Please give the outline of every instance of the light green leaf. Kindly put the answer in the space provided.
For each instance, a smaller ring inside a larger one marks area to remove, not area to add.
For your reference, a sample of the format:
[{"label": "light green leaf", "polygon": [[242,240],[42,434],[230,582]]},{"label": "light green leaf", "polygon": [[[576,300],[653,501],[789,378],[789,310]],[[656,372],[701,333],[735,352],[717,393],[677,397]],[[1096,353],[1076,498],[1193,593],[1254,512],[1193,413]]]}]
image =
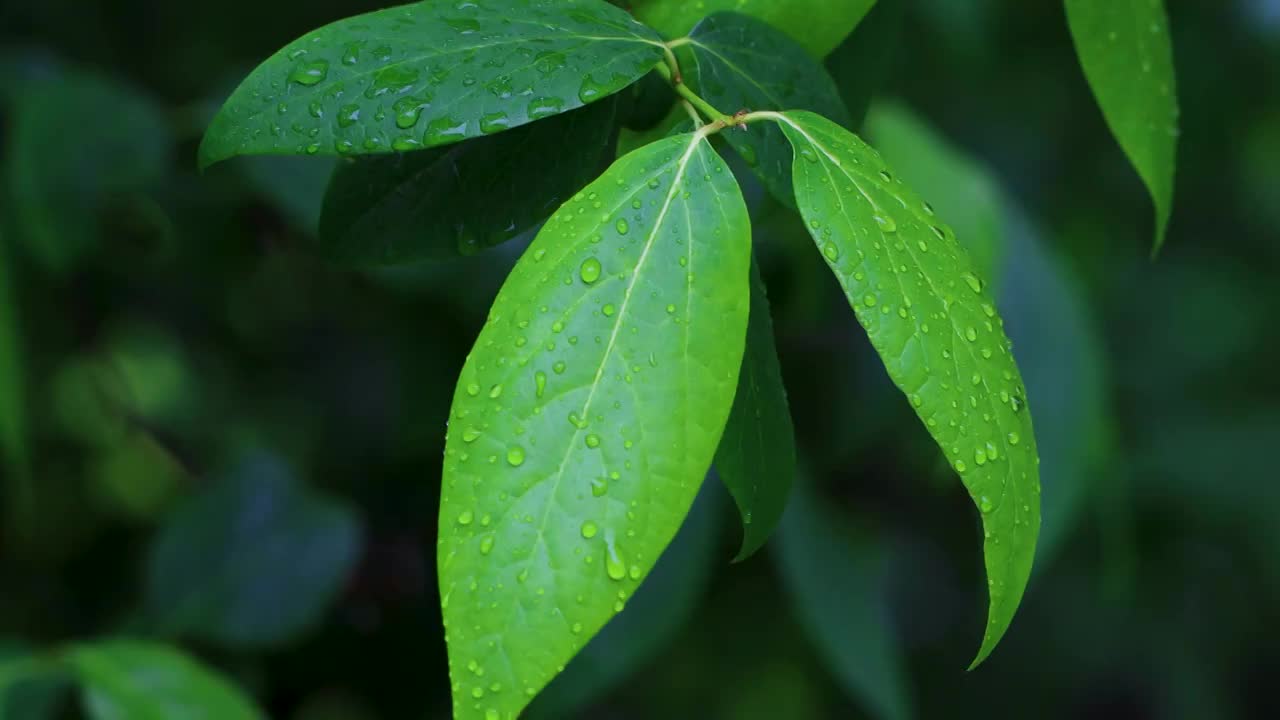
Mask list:
[{"label": "light green leaf", "polygon": [[[245,460],[235,471],[176,510],[157,536],[148,563],[146,602],[148,615],[162,631],[194,636],[232,647],[260,647],[282,644],[316,621],[342,587],[359,555],[359,525],[351,509],[338,501],[306,490],[275,459],[264,456]],[[263,606],[262,598],[271,598],[269,606]]]},{"label": "light green leaf", "polygon": [[708,585],[719,551],[717,540],[720,489],[709,483],[704,484],[687,517],[673,541],[627,606],[626,611],[614,617],[575,657],[566,668],[538,697],[527,711],[527,718],[553,720],[577,716],[584,707],[608,694],[672,643],[689,620]]},{"label": "light green leaf", "polygon": [[876,0],[636,0],[632,3],[636,17],[670,37],[684,36],[704,17],[720,11],[731,11],[753,16],[778,28],[799,42],[815,57],[823,57],[841,43],[853,30],[872,7]]},{"label": "light green leaf", "polygon": [[553,216],[511,272],[462,371],[454,400],[444,466],[438,553],[439,580],[453,682],[455,717],[510,720],[616,613],[620,612],[676,533],[710,465],[732,404],[747,328],[750,228],[744,201],[732,175],[701,131],[660,141],[624,157]]},{"label": "light green leaf", "polygon": [[906,107],[895,103],[880,103],[873,106],[866,119],[865,134],[904,181],[921,195],[928,198],[938,214],[947,219],[972,261],[978,276],[998,282],[1005,242],[1004,209],[999,189],[987,170],[941,135]]},{"label": "light green leaf", "polygon": [[794,431],[777,353],[768,298],[757,264],[752,261],[750,314],[745,350],[732,410],[715,457],[716,471],[738,505],[744,529],[743,543],[735,561],[745,560],[763,546],[776,527],[786,507],[795,472],[796,454]]},{"label": "light green leaf", "polygon": [[83,684],[85,711],[92,720],[260,720],[265,717],[230,681],[175,649],[164,645],[130,640],[112,640],[73,647],[65,657]]},{"label": "light green leaf", "polygon": [[512,239],[544,221],[560,205],[599,174],[614,126],[615,102],[611,99],[491,137],[457,145],[392,156],[365,157],[340,164],[326,192],[320,227],[320,250],[327,256],[347,262],[389,264],[432,258],[445,259],[478,252]]},{"label": "light green leaf", "polygon": [[1084,73],[1113,134],[1151,193],[1155,207],[1155,251],[1163,244],[1173,202],[1179,113],[1172,48],[1163,0],[1065,0],[1067,20]]},{"label": "light green leaf", "polygon": [[55,81],[27,85],[14,110],[9,148],[8,182],[12,193],[14,225],[27,253],[48,269],[65,272],[94,248],[100,238],[100,214],[110,203],[151,188],[162,178],[168,166],[171,138],[163,111],[147,97],[129,87],[91,74],[70,73]]},{"label": "light green leaf", "polygon": [[200,150],[201,167],[243,154],[373,154],[427,148],[494,133],[579,107],[615,93],[649,72],[664,54],[659,36],[624,12],[600,0],[487,0],[482,3],[415,3],[343,19],[307,34],[270,57],[248,76],[212,121]]},{"label": "light green leaf", "polygon": [[830,505],[808,482],[799,482],[779,528],[775,557],[785,587],[807,636],[826,660],[826,666],[850,696],[866,704],[871,716],[883,720],[903,720],[914,716],[908,685],[901,640],[894,634],[888,595],[888,560],[885,546],[870,532],[861,528]]},{"label": "light green leaf", "polygon": [[[684,64],[688,82],[709,102],[723,112],[732,113],[742,110],[810,110],[844,125],[849,125],[848,112],[833,81],[822,65],[807,55],[803,47],[765,22],[737,13],[719,13],[702,20],[690,34],[687,47],[694,62]],[[782,131],[770,122],[746,126],[745,131],[724,132],[722,136],[738,152],[776,198],[790,206],[795,206],[791,178],[792,150]]]},{"label": "light green leaf", "polygon": [[904,392],[962,480],[982,514],[990,603],[986,632],[974,666],[986,658],[1008,628],[1029,578],[1040,522],[1038,460],[1026,392],[990,295],[955,236],[925,203],[885,166],[878,153],[849,132],[811,112],[773,114],[795,146],[796,198],[806,223],[896,385]]}]

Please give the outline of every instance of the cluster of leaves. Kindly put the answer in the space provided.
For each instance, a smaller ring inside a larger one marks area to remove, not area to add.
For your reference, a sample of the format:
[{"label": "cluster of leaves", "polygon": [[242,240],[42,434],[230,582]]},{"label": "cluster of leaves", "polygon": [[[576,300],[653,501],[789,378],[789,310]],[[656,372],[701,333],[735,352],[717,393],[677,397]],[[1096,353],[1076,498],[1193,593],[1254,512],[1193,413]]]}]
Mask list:
[{"label": "cluster of leaves", "polygon": [[[347,155],[333,173],[319,218],[317,252],[343,264],[381,266],[475,254],[541,228],[503,286],[457,383],[446,449],[438,561],[457,717],[512,718],[635,596],[687,517],[703,477],[712,464],[739,506],[745,532],[739,559],[754,553],[782,520],[794,476],[796,451],[764,284],[752,251],[752,222],[735,173],[751,173],[808,232],[898,387],[963,481],[982,517],[991,608],[977,664],[990,653],[1009,625],[1029,576],[1040,524],[1039,458],[1026,404],[1038,383],[1020,378],[991,283],[999,251],[964,238],[1000,234],[966,211],[1000,204],[943,196],[984,187],[962,163],[930,160],[913,169],[908,148],[931,138],[907,115],[891,109],[868,119],[867,129],[889,160],[851,133],[855,118],[818,61],[864,18],[872,2],[840,7],[729,3],[736,11],[690,17],[689,3],[639,2],[635,17],[596,0],[485,0],[452,4],[422,3],[358,16],[304,35],[257,68],[214,118],[199,152],[202,166],[239,155]],[[276,642],[311,622],[349,570],[358,532],[348,509],[277,480],[281,472],[247,472],[251,485],[223,482],[156,539],[147,596],[155,630],[230,645]],[[1170,211],[1176,108],[1160,3],[1133,2],[1142,42],[1121,42],[1123,18],[1095,3],[1067,2],[1072,32],[1107,119],[1156,199],[1158,245]],[[162,648],[110,640],[11,666],[69,670],[86,685],[86,706],[99,718],[138,713],[137,704],[176,702],[220,707],[217,717],[254,716],[225,686]],[[17,190],[69,192],[81,204],[147,184],[160,160],[128,151],[101,187],[60,189],[23,170]],[[176,700],[119,684],[116,700],[94,678],[124,676],[151,661],[191,678],[170,684],[194,695]],[[263,611],[245,593],[274,583],[315,584],[302,606],[259,626]],[[654,128],[636,120],[635,106],[654,72],[669,81],[681,98]],[[94,215],[53,213],[69,196],[23,197],[31,228]],[[815,545],[797,522],[783,550],[811,560]],[[23,466],[20,423],[9,422],[7,456]],[[40,113],[59,112],[33,102],[18,131],[41,132]],[[789,514],[820,515],[801,491]],[[1163,98],[1157,102],[1117,87],[1117,77]],[[191,546],[207,548],[209,563],[189,567]],[[67,249],[26,232],[34,247]],[[92,85],[76,101],[101,105]],[[615,145],[632,149],[610,164]],[[789,578],[799,586],[819,570]],[[307,564],[309,547],[324,564]],[[934,200],[927,204],[902,178]]]}]

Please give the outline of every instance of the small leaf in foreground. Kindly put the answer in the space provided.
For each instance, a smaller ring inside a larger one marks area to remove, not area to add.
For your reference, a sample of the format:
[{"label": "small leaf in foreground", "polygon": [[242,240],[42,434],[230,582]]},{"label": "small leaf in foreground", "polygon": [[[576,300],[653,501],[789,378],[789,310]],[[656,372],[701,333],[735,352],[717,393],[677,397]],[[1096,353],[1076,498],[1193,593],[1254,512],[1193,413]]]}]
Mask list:
[{"label": "small leaf in foreground", "polygon": [[427,148],[499,132],[601,100],[643,77],[664,55],[657,33],[601,0],[490,0],[453,4],[422,2],[385,9],[341,20],[307,34],[278,51],[250,74],[212,121],[200,149],[201,167],[244,154],[381,154]]},{"label": "small leaf in foreground", "polygon": [[201,665],[185,654],[169,646],[134,640],[110,640],[97,643],[80,645],[68,651],[66,659],[83,685],[85,711],[92,720],[262,720],[266,718],[239,689],[223,676]]},{"label": "small leaf in foreground", "polygon": [[426,259],[445,259],[479,252],[507,241],[533,228],[597,175],[603,166],[613,128],[616,102],[611,99],[491,137],[455,145],[399,155],[358,158],[339,165],[326,192],[320,226],[320,251],[329,257],[347,262],[389,264]]},{"label": "small leaf in foreground", "polygon": [[715,458],[716,471],[738,506],[744,530],[743,543],[735,561],[744,560],[762,547],[773,532],[786,507],[795,472],[796,454],[794,431],[777,353],[768,298],[757,264],[752,262],[750,317],[745,350],[733,407]]},{"label": "small leaf in foreground", "polygon": [[232,647],[262,647],[284,643],[316,621],[343,585],[353,567],[360,545],[360,528],[353,511],[343,503],[303,488],[274,458],[258,457],[243,462],[235,471],[176,510],[155,539],[148,565],[146,604],[150,617],[162,631],[198,637]]},{"label": "small leaf in foreground", "polygon": [[1110,129],[1150,192],[1155,206],[1155,252],[1163,243],[1173,203],[1179,110],[1177,101],[1172,47],[1163,0],[1065,0],[1067,20],[1082,68]]},{"label": "small leaf in foreground", "polygon": [[733,401],[747,328],[750,231],[746,208],[735,179],[702,132],[671,137],[629,154],[557,212],[518,262],[499,294],[460,377],[453,404],[444,466],[438,554],[441,601],[447,629],[455,717],[511,720],[630,599],[679,529],[710,465]]},{"label": "small leaf in foreground", "polygon": [[985,659],[1004,634],[1018,606],[1030,574],[1040,522],[1038,458],[1025,389],[986,283],[976,275],[969,257],[929,204],[921,200],[881,161],[879,154],[851,133],[811,112],[772,114],[795,146],[794,169],[797,199],[803,218],[895,384],[903,391],[961,479],[982,516],[990,605],[986,631],[974,665]]},{"label": "small leaf in foreground", "polygon": [[[765,22],[737,13],[727,12],[712,15],[701,21],[690,33],[687,48],[694,62],[684,64],[688,81],[710,103],[724,112],[768,110],[809,110],[825,116],[841,125],[849,125],[848,112],[833,81],[823,66],[812,58],[794,40]],[[790,206],[795,206],[791,178],[792,149],[781,130],[771,122],[748,125],[747,130],[723,133],[722,137],[739,153],[777,199]]]}]

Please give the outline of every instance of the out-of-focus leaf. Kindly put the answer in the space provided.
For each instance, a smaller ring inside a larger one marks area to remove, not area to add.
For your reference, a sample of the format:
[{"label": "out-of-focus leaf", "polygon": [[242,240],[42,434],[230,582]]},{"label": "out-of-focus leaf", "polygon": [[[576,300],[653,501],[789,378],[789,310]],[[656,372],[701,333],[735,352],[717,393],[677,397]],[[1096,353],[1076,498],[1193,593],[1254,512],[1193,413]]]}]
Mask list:
[{"label": "out-of-focus leaf", "polygon": [[508,277],[465,365],[455,391],[446,449],[439,527],[438,568],[457,718],[513,718],[618,611],[641,584],[682,523],[710,464],[732,404],[748,321],[750,232],[746,207],[733,176],[702,132],[671,137],[627,155],[552,217]]},{"label": "out-of-focus leaf", "polygon": [[54,717],[67,685],[66,680],[57,664],[46,657],[35,654],[22,642],[0,640],[0,720],[47,720]]},{"label": "out-of-focus leaf", "polygon": [[354,512],[343,502],[304,488],[281,463],[265,455],[244,460],[234,471],[176,509],[160,531],[149,554],[145,603],[149,619],[163,632],[197,637],[232,647],[260,647],[284,644],[318,620],[348,578],[360,549],[360,527]]},{"label": "out-of-focus leaf", "polygon": [[333,259],[360,264],[390,264],[474,254],[507,241],[535,227],[598,175],[607,163],[608,142],[614,128],[616,103],[613,98],[530,125],[458,145],[392,156],[360,158],[340,164],[326,192],[320,223],[320,251]]},{"label": "out-of-focus leaf", "polygon": [[670,109],[667,115],[654,126],[644,130],[631,130],[624,128],[619,133],[616,155],[620,158],[645,146],[675,134],[693,132],[697,126],[693,117],[684,105],[678,103]]},{"label": "out-of-focus leaf", "polygon": [[879,91],[903,44],[903,29],[905,14],[905,0],[878,0],[849,38],[827,57],[825,64],[838,88],[850,117],[850,129],[860,130],[875,95]]},{"label": "out-of-focus leaf", "polygon": [[738,505],[744,531],[743,543],[735,560],[747,559],[764,545],[783,516],[795,474],[796,454],[794,430],[778,358],[768,297],[757,263],[753,259],[752,266],[750,314],[745,352],[732,410],[715,457],[716,471]]},{"label": "out-of-focus leaf", "polygon": [[1113,134],[1151,193],[1155,207],[1155,251],[1162,246],[1173,203],[1179,110],[1177,99],[1172,47],[1163,0],[1065,0],[1067,20],[1084,73]]},{"label": "out-of-focus leaf", "polygon": [[866,117],[865,134],[904,181],[930,202],[939,215],[946,218],[975,265],[979,276],[993,282],[993,292],[998,293],[1005,240],[1004,209],[998,187],[987,170],[960,149],[956,147],[909,109],[897,103],[876,103]]},{"label": "out-of-focus leaf", "polygon": [[803,628],[847,693],[880,720],[904,720],[915,715],[908,686],[901,640],[894,635],[889,605],[886,547],[869,531],[859,527],[822,499],[808,482],[798,482],[779,529],[774,554],[785,587]]},{"label": "out-of-focus leaf", "polygon": [[781,30],[801,44],[815,57],[823,57],[841,43],[875,4],[876,0],[633,0],[632,5],[636,16],[669,37],[675,38],[686,34],[704,17],[717,12],[732,11],[752,16],[768,23]]},{"label": "out-of-focus leaf", "polygon": [[174,648],[164,645],[132,640],[112,640],[76,646],[67,652],[66,660],[73,669],[83,687],[84,709],[92,720],[262,720],[266,718],[241,691],[227,679]]},{"label": "out-of-focus leaf", "polygon": [[646,75],[663,56],[662,43],[654,31],[601,0],[490,0],[447,5],[423,1],[346,18],[308,33],[268,58],[240,85],[213,120],[199,151],[202,167],[240,154],[381,154],[426,148],[490,134],[545,118],[605,98]]},{"label": "out-of-focus leaf", "polygon": [[19,239],[30,255],[51,271],[66,271],[100,241],[99,214],[114,200],[149,189],[162,178],[167,166],[172,142],[163,112],[149,99],[133,89],[88,73],[67,73],[55,81],[29,84],[15,107],[9,143],[8,183],[14,201],[13,214]]},{"label": "out-of-focus leaf", "polygon": [[[700,95],[723,112],[732,113],[742,110],[810,110],[843,125],[849,125],[849,117],[834,83],[822,65],[806,54],[804,48],[769,24],[740,13],[717,13],[701,21],[690,33],[687,48],[693,63],[685,63],[686,79]],[[758,123],[720,135],[735,149],[780,202],[793,208],[795,197],[791,181],[792,149],[781,129],[772,123]]]},{"label": "out-of-focus leaf", "polygon": [[9,512],[22,512],[27,504],[22,496],[29,481],[29,466],[25,396],[26,381],[21,354],[22,347],[17,304],[18,298],[14,283],[16,276],[13,267],[15,256],[8,244],[9,237],[0,229],[0,465],[8,476],[6,486],[8,499],[13,505]]},{"label": "out-of-focus leaf", "polygon": [[982,517],[990,605],[986,632],[973,666],[985,659],[1003,636],[1013,618],[1029,577],[1040,523],[1038,455],[1024,387],[991,295],[953,231],[941,223],[932,207],[894,175],[874,150],[848,131],[813,113],[799,111],[773,115],[795,147],[794,171],[797,201],[809,230],[893,380],[905,394],[969,492]]},{"label": "out-of-focus leaf", "polygon": [[705,483],[684,524],[645,582],[627,604],[626,610],[612,619],[578,654],[565,669],[539,696],[527,711],[530,718],[551,720],[573,716],[576,711],[606,694],[670,643],[682,626],[687,623],[704,591],[716,561],[717,491],[711,483]]},{"label": "out-of-focus leaf", "polygon": [[1081,286],[1064,262],[1050,251],[1029,220],[1010,207],[1000,295],[1006,332],[1013,341],[1030,402],[1035,403],[1036,436],[1041,460],[1042,526],[1036,557],[1042,563],[1050,559],[1075,524],[1108,448],[1111,419],[1107,402],[1105,357],[1102,337],[1093,320]]},{"label": "out-of-focus leaf", "polygon": [[312,235],[318,231],[326,189],[338,163],[334,158],[320,157],[301,157],[260,156],[245,159],[242,170],[259,193],[263,196],[290,222],[299,229]]}]

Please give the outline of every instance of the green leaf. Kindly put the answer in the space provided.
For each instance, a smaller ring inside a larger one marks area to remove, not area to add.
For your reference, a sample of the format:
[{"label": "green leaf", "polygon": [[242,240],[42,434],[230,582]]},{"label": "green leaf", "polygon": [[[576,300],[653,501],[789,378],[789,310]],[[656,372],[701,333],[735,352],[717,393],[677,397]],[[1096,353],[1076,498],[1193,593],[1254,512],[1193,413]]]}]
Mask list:
[{"label": "green leaf", "polygon": [[796,40],[814,57],[823,57],[836,47],[853,30],[872,7],[876,0],[702,0],[695,2],[684,0],[634,0],[633,4],[635,16],[670,38],[685,35],[705,16],[722,11],[732,11],[752,16],[769,23]]},{"label": "green leaf", "polygon": [[302,488],[285,468],[269,457],[255,457],[244,462],[233,473],[176,510],[157,536],[148,563],[146,604],[149,615],[162,631],[193,636],[232,647],[247,648],[277,645],[287,641],[315,622],[341,589],[358,555],[360,530],[354,514],[345,504]]},{"label": "green leaf", "polygon": [[906,107],[895,103],[881,103],[873,106],[866,119],[865,133],[883,155],[886,162],[918,193],[927,198],[941,216],[946,217],[969,256],[979,277],[998,280],[1005,244],[1004,208],[998,187],[986,169],[943,137]]},{"label": "green leaf", "polygon": [[795,472],[796,454],[794,431],[776,348],[768,298],[757,264],[752,261],[750,316],[742,367],[731,413],[715,457],[716,471],[738,505],[744,529],[743,545],[734,561],[744,560],[763,546],[776,527],[786,507]]},{"label": "green leaf", "polygon": [[1179,112],[1172,50],[1167,17],[1162,0],[1065,0],[1067,19],[1081,65],[1111,131],[1148,188],[1155,206],[1155,251],[1163,244],[1173,202]]},{"label": "green leaf", "polygon": [[292,157],[259,156],[250,158],[242,166],[242,170],[257,192],[298,229],[310,234],[317,233],[327,185],[337,166],[338,160],[324,157]]},{"label": "green leaf", "polygon": [[1038,461],[1026,393],[992,300],[952,231],[882,163],[879,154],[848,131],[810,112],[773,114],[795,146],[796,198],[806,223],[896,385],[904,392],[962,480],[982,514],[990,603],[986,632],[974,665],[985,659],[1008,628],[1029,578],[1040,523]]},{"label": "green leaf", "polygon": [[624,606],[678,530],[711,463],[732,403],[747,327],[750,230],[746,207],[733,177],[702,131],[662,140],[622,158],[550,220],[510,274],[461,374],[453,404],[443,477],[438,562],[443,614],[447,623],[455,718],[511,719]]},{"label": "green leaf", "polygon": [[476,253],[507,241],[535,227],[601,171],[614,126],[615,104],[611,99],[540,122],[464,144],[399,155],[362,158],[341,164],[328,187],[320,227],[320,250],[329,257],[355,263],[395,263],[432,258],[441,259]]},{"label": "green leaf", "polygon": [[717,532],[718,528],[719,489],[708,483],[704,484],[687,517],[671,544],[622,613],[614,617],[575,657],[561,674],[540,694],[527,711],[529,719],[544,718],[551,720],[578,716],[584,707],[609,693],[671,644],[689,620],[708,585],[718,558]]},{"label": "green leaf", "polygon": [[819,495],[809,482],[799,482],[779,528],[775,556],[783,582],[806,634],[826,660],[826,666],[850,696],[865,703],[872,717],[882,720],[903,720],[914,716],[901,641],[893,631],[888,592],[888,560],[885,547],[870,531],[862,530]]},{"label": "green leaf", "polygon": [[23,643],[6,639],[0,639],[0,720],[44,720],[55,717],[67,685],[67,679],[58,663],[47,656],[35,653]]},{"label": "green leaf", "polygon": [[265,717],[230,681],[175,649],[164,645],[128,640],[113,640],[76,646],[67,653],[66,660],[75,671],[84,687],[84,704],[86,712],[92,720],[260,720]]},{"label": "green leaf", "polygon": [[[765,22],[737,13],[718,13],[703,20],[690,33],[688,46],[694,62],[685,65],[689,83],[708,101],[723,112],[732,113],[741,110],[810,110],[844,125],[849,125],[849,117],[835,84],[821,64],[807,55],[803,47]],[[778,199],[790,206],[795,206],[791,178],[792,151],[782,131],[770,122],[747,126],[743,131],[726,132],[722,134]]]},{"label": "green leaf", "polygon": [[843,43],[824,61],[840,92],[851,119],[847,127],[856,130],[861,128],[874,96],[878,93],[890,72],[897,64],[898,54],[906,44],[903,40],[907,0],[878,0],[847,41]]},{"label": "green leaf", "polygon": [[17,103],[13,117],[8,180],[13,198],[13,214],[18,236],[31,256],[49,270],[67,271],[100,241],[99,215],[112,202],[149,189],[162,178],[168,165],[171,140],[164,113],[150,99],[130,88],[94,75],[73,73],[47,83],[31,83]]},{"label": "green leaf", "polygon": [[332,23],[289,44],[256,68],[232,95],[211,124],[199,151],[201,167],[243,154],[371,154],[421,149],[494,133],[579,107],[617,92],[649,72],[664,54],[660,38],[651,30],[602,0],[488,0],[454,4],[423,2],[372,12]]}]

